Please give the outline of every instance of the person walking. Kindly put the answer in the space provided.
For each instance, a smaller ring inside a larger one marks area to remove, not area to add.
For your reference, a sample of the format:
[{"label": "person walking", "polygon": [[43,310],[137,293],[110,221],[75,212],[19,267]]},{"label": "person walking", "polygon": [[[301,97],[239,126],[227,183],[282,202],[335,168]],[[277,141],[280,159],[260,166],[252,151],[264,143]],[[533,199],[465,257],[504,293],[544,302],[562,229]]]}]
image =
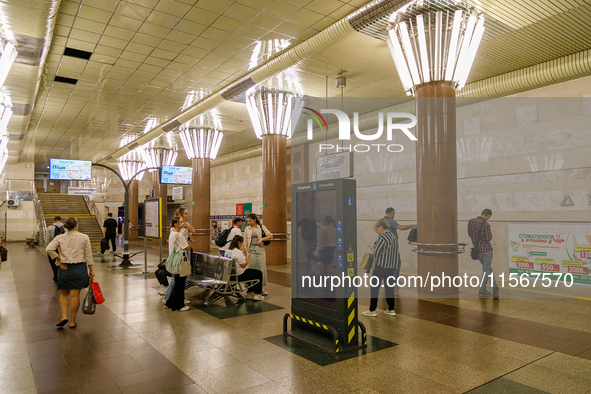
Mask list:
[{"label": "person walking", "polygon": [[260,301],[266,299],[261,295],[262,287],[263,273],[259,270],[248,267],[250,258],[253,253],[249,253],[245,256],[242,250],[244,238],[240,235],[236,235],[230,244],[226,257],[236,260],[236,273],[240,282],[250,280],[258,280],[258,283],[248,289],[246,299],[252,299],[256,301]]},{"label": "person walking", "polygon": [[236,236],[240,236],[242,232],[241,229],[243,225],[244,221],[245,220],[239,217],[235,217],[233,220],[233,226],[230,231],[226,239],[226,244],[223,246],[219,248],[220,254],[223,258],[225,255],[226,251],[228,251],[231,244],[231,242],[234,238]]},{"label": "person walking", "polygon": [[319,261],[316,265],[314,270],[316,275],[320,275],[321,276],[325,274],[327,268],[334,262],[337,240],[336,224],[334,219],[329,215],[325,215],[322,222],[322,226],[319,231],[319,241],[318,245],[319,255]]},{"label": "person walking", "polygon": [[[59,235],[64,234],[66,231],[63,225],[61,216],[55,216],[52,224],[46,228],[45,239],[45,245],[49,245],[54,238]],[[48,253],[48,258],[53,274],[53,280],[57,285],[57,279],[58,269],[59,269],[55,262],[55,259],[52,259]]]},{"label": "person walking", "polygon": [[[170,308],[174,311],[180,310],[181,311],[186,311],[190,309],[190,307],[186,305],[184,296],[186,277],[182,277],[178,274],[175,274],[169,286],[172,290],[170,296],[165,304],[166,308]],[[184,250],[184,251],[192,249],[193,245],[187,242],[184,236],[180,234],[183,225],[180,217],[174,217],[171,222],[171,233],[169,237],[169,253],[179,253]]]},{"label": "person walking", "polygon": [[377,285],[373,280],[370,280],[371,290],[371,298],[370,307],[368,311],[361,314],[368,317],[377,317],[376,311],[378,300],[379,292],[382,282],[384,282],[385,291],[388,308],[384,313],[391,316],[395,316],[394,280],[398,278],[400,267],[400,260],[398,239],[394,232],[390,231],[390,227],[388,223],[385,219],[381,219],[374,225],[374,230],[379,234],[373,253],[373,265],[374,269],[372,277],[378,277]]},{"label": "person walking", "polygon": [[264,288],[267,284],[266,254],[263,241],[270,241],[272,238],[272,234],[265,226],[261,224],[256,214],[254,213],[247,214],[247,226],[245,230],[245,237],[244,250],[251,255],[249,262],[250,268],[259,270],[263,273],[262,290],[261,295],[266,296],[267,294]]},{"label": "person walking", "polygon": [[[92,253],[90,241],[89,237],[85,234],[78,232],[78,223],[76,218],[72,217],[67,217],[64,222],[64,226],[67,231],[66,233],[55,237],[46,248],[47,254],[59,264],[59,268],[57,276],[57,284],[60,291],[60,298],[61,318],[56,325],[58,328],[62,328],[69,322],[69,328],[77,328],[76,317],[79,307],[79,294],[81,289],[87,288],[94,277]],[[67,314],[69,308],[70,316],[69,321]]]},{"label": "person walking", "polygon": [[306,261],[306,265],[310,266],[313,261],[315,264],[318,259],[314,254],[317,244],[317,228],[315,220],[312,218],[312,214],[309,212],[305,212],[304,217],[297,222],[297,227],[301,227],[301,237],[303,241],[305,251]]},{"label": "person walking", "polygon": [[468,233],[474,246],[478,252],[478,258],[482,266],[483,272],[481,283],[478,295],[480,297],[487,297],[491,295],[491,292],[487,291],[487,283],[490,278],[491,284],[493,291],[493,298],[499,299],[499,289],[494,278],[492,265],[493,253],[493,249],[491,244],[492,234],[488,221],[492,215],[491,209],[484,209],[480,216],[469,220],[468,225]]},{"label": "person walking", "polygon": [[[108,218],[104,221],[103,226],[103,238],[107,240],[107,245],[110,240],[113,252],[116,252],[116,245],[117,229],[118,225],[117,220],[114,219],[112,213],[108,213]],[[103,250],[102,250],[97,253],[101,254],[105,254]]]},{"label": "person walking", "polygon": [[394,233],[397,239],[398,239],[398,235],[397,230],[402,230],[402,231],[411,229],[417,227],[417,224],[405,225],[401,225],[396,221],[394,220],[395,214],[395,209],[391,207],[388,207],[385,212],[387,214],[383,217],[388,223],[390,227],[390,231]]}]

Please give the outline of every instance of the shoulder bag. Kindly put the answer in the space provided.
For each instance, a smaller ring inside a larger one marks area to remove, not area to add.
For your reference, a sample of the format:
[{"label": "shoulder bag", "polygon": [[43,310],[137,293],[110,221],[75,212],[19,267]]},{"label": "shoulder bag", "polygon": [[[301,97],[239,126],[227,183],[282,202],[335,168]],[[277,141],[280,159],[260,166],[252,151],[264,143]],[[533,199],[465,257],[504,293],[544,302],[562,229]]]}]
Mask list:
[{"label": "shoulder bag", "polygon": [[93,291],[92,286],[91,284],[88,288],[86,296],[83,301],[82,306],[82,312],[85,314],[94,314],[96,310],[96,300]]},{"label": "shoulder bag", "polygon": [[179,267],[179,276],[181,277],[185,277],[190,275],[191,273],[191,265],[189,259],[188,259],[186,251],[181,251],[182,255],[181,262],[180,260]]},{"label": "shoulder bag", "polygon": [[[262,224],[261,226],[262,238],[265,238],[266,236],[266,235],[263,229]],[[265,245],[269,245],[271,241],[269,240],[265,240],[267,241],[263,241],[264,246]]]},{"label": "shoulder bag", "polygon": [[7,261],[8,250],[5,247],[1,246],[0,245],[0,250],[1,262],[3,262]]},{"label": "shoulder bag", "polygon": [[479,254],[478,247],[480,239],[480,237],[484,223],[485,222],[483,222],[478,233],[476,244],[471,249],[471,256],[472,260],[479,260]]},{"label": "shoulder bag", "polygon": [[[174,275],[178,275],[180,271],[179,270],[179,265],[182,259],[183,251],[176,252],[176,246],[175,248],[176,238],[172,249],[170,252],[165,264],[166,269],[170,274]],[[178,232],[177,235],[178,238]]]}]

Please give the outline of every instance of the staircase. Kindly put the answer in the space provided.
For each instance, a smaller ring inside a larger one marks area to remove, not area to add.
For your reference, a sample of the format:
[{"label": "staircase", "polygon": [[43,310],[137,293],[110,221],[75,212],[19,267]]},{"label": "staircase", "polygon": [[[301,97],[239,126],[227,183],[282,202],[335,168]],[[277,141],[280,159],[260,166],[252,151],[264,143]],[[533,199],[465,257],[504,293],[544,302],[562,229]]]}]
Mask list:
[{"label": "staircase", "polygon": [[78,230],[83,233],[89,236],[91,245],[96,246],[100,245],[100,241],[103,237],[102,227],[98,224],[96,217],[91,215],[83,196],[75,196],[64,194],[42,193],[38,195],[42,207],[45,221],[47,226],[52,225],[54,216],[61,216],[63,221],[70,216],[75,217],[78,221]]}]

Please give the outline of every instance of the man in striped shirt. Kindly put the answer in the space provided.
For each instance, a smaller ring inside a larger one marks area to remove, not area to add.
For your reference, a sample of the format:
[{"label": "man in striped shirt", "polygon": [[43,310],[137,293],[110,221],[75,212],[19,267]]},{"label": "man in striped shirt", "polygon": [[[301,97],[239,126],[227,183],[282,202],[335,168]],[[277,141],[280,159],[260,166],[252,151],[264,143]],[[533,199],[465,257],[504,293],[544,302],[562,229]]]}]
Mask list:
[{"label": "man in striped shirt", "polygon": [[[401,264],[399,252],[399,246],[397,237],[390,229],[388,222],[384,219],[380,219],[375,225],[374,228],[379,235],[373,252],[373,276],[378,278],[378,284],[374,287],[375,281],[371,285],[371,298],[370,307],[368,311],[361,314],[368,317],[376,317],[377,313],[375,311],[377,307],[379,292],[382,281],[384,282],[385,291],[388,308],[384,313],[391,316],[396,316],[395,307],[394,280],[398,278]],[[388,277],[394,278],[388,282]]]},{"label": "man in striped shirt", "polygon": [[498,288],[495,283],[492,265],[493,251],[491,243],[492,237],[490,226],[487,222],[492,215],[492,211],[489,209],[484,209],[480,216],[469,220],[468,225],[468,234],[470,237],[474,246],[478,250],[479,256],[479,261],[481,262],[483,269],[483,275],[479,292],[479,297],[487,297],[492,294],[486,289],[489,278],[491,280],[491,285],[493,288],[493,298],[499,298],[498,292]]}]

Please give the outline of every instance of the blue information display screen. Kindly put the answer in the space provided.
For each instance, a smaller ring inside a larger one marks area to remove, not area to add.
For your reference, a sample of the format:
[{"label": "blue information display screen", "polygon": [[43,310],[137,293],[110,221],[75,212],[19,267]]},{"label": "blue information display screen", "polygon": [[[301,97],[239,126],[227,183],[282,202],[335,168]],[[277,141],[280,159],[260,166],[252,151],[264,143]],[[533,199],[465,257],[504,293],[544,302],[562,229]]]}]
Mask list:
[{"label": "blue information display screen", "polygon": [[89,181],[91,180],[92,170],[92,162],[90,161],[71,160],[59,159],[50,159],[50,169],[49,178],[52,180],[66,180]]},{"label": "blue information display screen", "polygon": [[161,184],[177,184],[188,185],[192,184],[192,174],[193,170],[192,167],[166,166],[162,166],[161,175]]}]

